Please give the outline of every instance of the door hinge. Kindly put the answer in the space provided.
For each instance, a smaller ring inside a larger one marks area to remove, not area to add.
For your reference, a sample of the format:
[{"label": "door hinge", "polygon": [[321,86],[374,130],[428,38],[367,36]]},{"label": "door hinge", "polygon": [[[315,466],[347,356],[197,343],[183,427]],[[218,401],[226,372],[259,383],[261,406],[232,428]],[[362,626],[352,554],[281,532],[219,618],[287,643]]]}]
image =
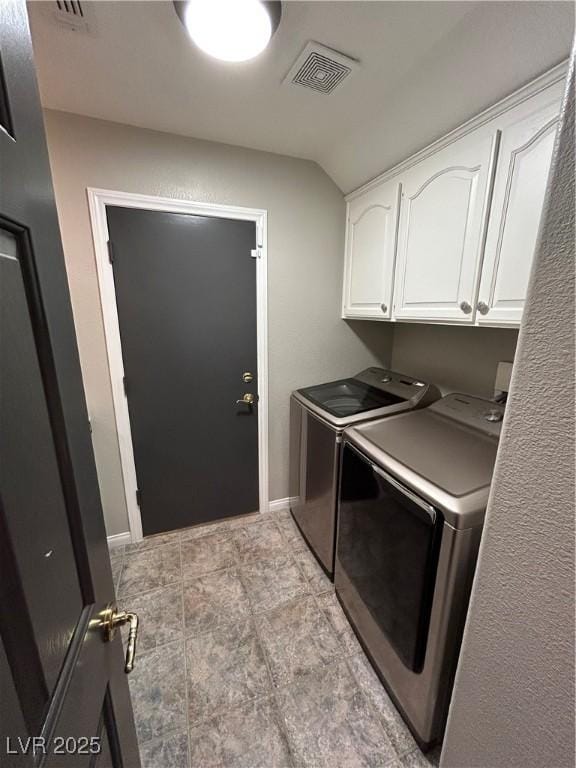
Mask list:
[{"label": "door hinge", "polygon": [[141,493],[140,489],[136,489],[136,502],[139,508],[140,506],[141,508]]},{"label": "door hinge", "polygon": [[109,239],[107,242],[108,255],[109,263],[112,264],[114,263],[115,259],[114,255],[114,251],[112,243]]},{"label": "door hinge", "polygon": [[261,224],[257,224],[256,230],[257,242],[256,244],[258,248],[262,248],[263,246],[263,227]]},{"label": "door hinge", "polygon": [[261,252],[260,248],[256,248],[251,250],[251,257],[254,258],[260,258],[261,256]]},{"label": "door hinge", "polygon": [[129,396],[128,395],[128,388],[126,376],[123,376],[123,386],[125,397]]}]

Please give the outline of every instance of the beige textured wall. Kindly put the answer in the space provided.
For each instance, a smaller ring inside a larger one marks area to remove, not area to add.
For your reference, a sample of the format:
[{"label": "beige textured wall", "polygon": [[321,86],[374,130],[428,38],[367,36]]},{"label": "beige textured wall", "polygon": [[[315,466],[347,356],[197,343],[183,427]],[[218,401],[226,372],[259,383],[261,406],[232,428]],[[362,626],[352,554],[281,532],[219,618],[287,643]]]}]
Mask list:
[{"label": "beige textured wall", "polygon": [[351,374],[377,361],[389,362],[392,330],[376,323],[346,323],[339,319],[343,254],[344,200],[338,188],[315,163],[110,123],[48,110],[44,116],[88,405],[93,427],[93,440],[108,534],[121,533],[128,528],[87,202],[86,188],[90,186],[138,193],[267,209],[269,232],[269,424],[270,498],[282,498],[288,496],[288,404],[291,389]]},{"label": "beige textured wall", "polygon": [[498,361],[513,362],[518,333],[515,329],[482,328],[468,328],[428,324],[398,323],[394,327],[392,366],[396,371],[434,381],[444,393],[457,391],[483,397],[492,397]]},{"label": "beige textured wall", "polygon": [[574,617],[575,423],[574,402],[575,380],[575,298],[574,61],[568,89],[569,97],[553,165],[547,207],[544,216],[514,370],[511,395],[504,424],[469,615],[440,765],[447,768],[572,768],[576,764],[574,714]]}]

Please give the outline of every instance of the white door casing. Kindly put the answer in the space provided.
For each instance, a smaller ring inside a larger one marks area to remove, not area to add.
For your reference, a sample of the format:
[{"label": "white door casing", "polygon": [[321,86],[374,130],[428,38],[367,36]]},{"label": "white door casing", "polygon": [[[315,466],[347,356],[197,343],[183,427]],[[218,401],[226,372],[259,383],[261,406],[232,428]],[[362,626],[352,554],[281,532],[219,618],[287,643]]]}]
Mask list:
[{"label": "white door casing", "polygon": [[478,324],[518,325],[521,319],[544,200],[563,92],[563,83],[558,83],[505,115],[501,127],[501,140],[485,249],[484,261],[480,286],[477,319]]},{"label": "white door casing", "polygon": [[399,201],[400,185],[396,180],[371,189],[348,204],[343,305],[343,318],[367,318],[381,320],[390,319],[392,315],[392,301]]},{"label": "white door casing", "polygon": [[402,188],[395,290],[395,315],[396,319],[473,324],[475,316],[474,311],[490,197],[490,184],[497,152],[498,132],[483,131],[459,140],[413,167],[402,178]]},{"label": "white door casing", "polygon": [[108,231],[106,207],[112,206],[254,221],[256,225],[257,244],[254,253],[256,260],[257,342],[258,376],[258,459],[260,512],[267,512],[269,507],[268,470],[268,352],[267,329],[267,210],[197,202],[107,190],[87,188],[87,193],[94,244],[114,408],[131,541],[135,542],[142,539],[142,525],[140,512],[136,499],[137,482],[128,406],[123,384],[124,371],[113,273],[108,254]]}]

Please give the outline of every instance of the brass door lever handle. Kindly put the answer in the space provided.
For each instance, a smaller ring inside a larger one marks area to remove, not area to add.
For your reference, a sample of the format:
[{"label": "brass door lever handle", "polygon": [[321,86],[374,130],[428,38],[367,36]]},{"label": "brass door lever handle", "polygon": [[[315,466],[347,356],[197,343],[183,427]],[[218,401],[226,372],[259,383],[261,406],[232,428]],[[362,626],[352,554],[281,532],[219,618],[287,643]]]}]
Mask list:
[{"label": "brass door lever handle", "polygon": [[251,406],[254,404],[255,400],[255,395],[251,393],[245,393],[242,398],[236,401],[236,404],[245,404]]},{"label": "brass door lever handle", "polygon": [[109,604],[105,610],[101,623],[105,643],[110,642],[113,638],[118,628],[125,624],[129,624],[129,631],[126,651],[125,664],[124,671],[128,674],[133,671],[136,651],[136,646],[139,624],[139,619],[137,614],[133,612],[123,611],[118,611],[116,604]]}]

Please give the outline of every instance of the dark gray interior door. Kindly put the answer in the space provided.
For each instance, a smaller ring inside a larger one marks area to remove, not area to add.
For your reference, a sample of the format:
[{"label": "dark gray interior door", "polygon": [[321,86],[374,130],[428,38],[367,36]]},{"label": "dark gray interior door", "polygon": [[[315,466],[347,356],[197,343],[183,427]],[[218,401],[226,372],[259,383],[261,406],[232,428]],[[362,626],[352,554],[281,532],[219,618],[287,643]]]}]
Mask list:
[{"label": "dark gray interior door", "polygon": [[[150,534],[184,527],[201,522],[252,512],[258,510],[258,435],[256,299],[256,261],[250,254],[256,243],[255,222],[114,207],[107,208],[107,215],[129,412],[144,534]],[[245,394],[254,395],[254,404],[237,403]],[[252,381],[244,382],[242,374],[250,374]]]},{"label": "dark gray interior door", "polygon": [[24,1],[0,2],[0,560],[0,765],[139,767],[138,750],[120,640],[105,643],[100,621],[114,592],[60,239]]}]

